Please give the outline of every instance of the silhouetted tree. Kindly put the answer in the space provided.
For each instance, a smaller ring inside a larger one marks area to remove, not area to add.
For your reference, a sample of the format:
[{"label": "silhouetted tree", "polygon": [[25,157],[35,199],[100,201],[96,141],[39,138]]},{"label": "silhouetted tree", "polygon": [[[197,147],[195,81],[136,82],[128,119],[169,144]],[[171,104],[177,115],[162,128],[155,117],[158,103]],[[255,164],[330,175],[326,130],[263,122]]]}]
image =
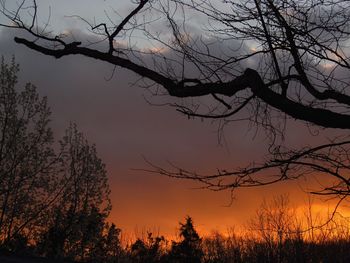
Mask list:
[{"label": "silhouetted tree", "polygon": [[0,246],[8,246],[15,250],[13,244],[26,243],[22,240],[31,240],[38,229],[43,226],[45,213],[43,213],[56,198],[56,181],[54,176],[56,159],[52,146],[53,138],[51,130],[48,126],[50,113],[46,98],[40,98],[35,87],[28,82],[22,90],[17,87],[17,75],[19,68],[13,59],[11,64],[6,64],[2,57],[0,68]]},{"label": "silhouetted tree", "polygon": [[31,247],[31,254],[35,250],[42,255],[58,258],[67,257],[84,261],[105,262],[111,256],[113,245],[116,252],[121,249],[118,243],[120,231],[114,225],[108,226],[105,221],[111,209],[108,181],[105,166],[97,154],[95,146],[90,144],[72,123],[60,143],[60,149],[57,155],[53,150],[53,138],[49,123],[50,112],[46,98],[40,98],[34,86],[28,83],[21,91],[16,88],[17,80],[18,66],[13,59],[11,64],[6,64],[2,58],[0,69],[0,249],[19,253],[26,252]]},{"label": "silhouetted tree", "polygon": [[53,223],[50,227],[47,232],[43,234],[42,239],[38,246],[39,253],[49,258],[64,259],[72,259],[85,262],[99,262],[103,263],[112,262],[120,262],[119,260],[125,256],[121,246],[120,237],[121,230],[117,228],[114,224],[109,225],[109,224],[105,222],[105,216],[99,212],[97,208],[92,207],[89,212],[83,211],[77,215],[68,212],[64,219],[58,210],[56,215],[60,215]]},{"label": "silhouetted tree", "polygon": [[259,241],[262,241],[262,249],[261,253],[263,253],[269,262],[284,262],[286,253],[285,249],[287,243],[292,240],[300,240],[298,234],[300,230],[298,224],[298,220],[296,217],[296,212],[291,208],[288,195],[282,195],[274,198],[270,203],[264,200],[258,209],[257,209],[255,217],[252,218],[249,223],[249,227],[256,233]]},{"label": "silhouetted tree", "polygon": [[60,173],[62,182],[66,185],[61,199],[58,205],[61,210],[65,211],[72,210],[73,212],[78,211],[82,211],[92,206],[98,208],[101,213],[108,215],[111,208],[111,203],[109,197],[110,192],[105,165],[99,157],[98,157],[95,145],[89,143],[85,138],[83,134],[77,130],[77,126],[75,124],[71,124],[60,143],[61,147],[60,154],[61,152],[60,165],[61,169]]},{"label": "silhouetted tree", "polygon": [[111,203],[109,197],[110,192],[108,182],[105,166],[97,155],[96,149],[94,145],[90,145],[84,137],[82,133],[78,132],[76,125],[71,124],[61,142],[59,173],[61,183],[64,187],[62,194],[55,204],[53,209],[54,216],[48,231],[44,236],[42,246],[46,255],[56,257],[66,257],[83,261],[89,260],[105,253],[104,248],[103,233],[105,225],[105,220],[109,213],[111,208]]},{"label": "silhouetted tree", "polygon": [[194,227],[192,217],[187,216],[184,223],[180,223],[180,227],[179,231],[180,237],[182,240],[178,242],[173,241],[172,247],[169,256],[170,261],[175,262],[200,262],[203,256],[203,252],[201,246],[201,241],[202,241]]},{"label": "silhouetted tree", "polygon": [[[350,20],[349,2],[345,0],[303,1],[291,0],[249,0],[209,1],[197,0],[189,1],[175,0],[161,1],[139,0],[133,10],[117,23],[118,19],[113,11],[107,15],[106,22],[96,22],[92,19],[84,18],[97,38],[95,42],[102,43],[95,49],[88,40],[85,44],[71,36],[49,31],[49,23],[39,26],[37,1],[26,0],[12,10],[5,1],[1,1],[3,18],[9,20],[1,26],[23,30],[27,33],[27,37],[16,37],[15,41],[41,53],[57,58],[78,54],[128,69],[149,80],[146,85],[151,88],[156,83],[155,94],[162,94],[160,87],[170,96],[183,99],[204,97],[208,100],[202,105],[200,101],[188,103],[184,100],[173,105],[181,112],[190,117],[218,119],[225,123],[234,120],[247,121],[251,127],[262,128],[269,139],[267,158],[260,162],[254,161],[245,167],[231,170],[223,169],[214,174],[204,175],[180,169],[170,170],[154,167],[155,171],[172,177],[196,180],[210,189],[221,190],[266,185],[311,174],[325,174],[335,181],[313,192],[323,195],[333,195],[345,198],[349,192],[349,138],[347,132],[350,128],[349,108],[350,104],[348,73],[350,69],[348,45]],[[289,137],[289,119],[296,120],[323,136],[318,145],[307,144],[292,148],[284,139]],[[143,47],[138,48],[135,38],[139,39],[139,29],[147,36],[151,45],[156,47],[148,51]],[[199,33],[187,18],[197,16],[200,21],[207,21],[207,30]],[[336,129],[342,136],[330,137],[322,134],[323,128]],[[159,21],[167,25],[165,34],[158,25]],[[126,45],[121,40],[128,40]]]}]

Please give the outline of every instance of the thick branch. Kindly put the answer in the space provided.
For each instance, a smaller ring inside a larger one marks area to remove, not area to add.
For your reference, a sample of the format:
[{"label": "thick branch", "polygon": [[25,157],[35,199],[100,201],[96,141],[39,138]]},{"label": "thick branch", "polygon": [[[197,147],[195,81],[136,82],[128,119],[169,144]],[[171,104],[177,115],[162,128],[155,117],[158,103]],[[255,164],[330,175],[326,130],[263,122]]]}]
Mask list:
[{"label": "thick branch", "polygon": [[171,89],[175,84],[171,79],[167,78],[160,74],[150,69],[132,62],[130,60],[116,56],[111,55],[100,51],[88,48],[69,45],[62,49],[52,49],[41,46],[32,41],[28,41],[27,39],[15,37],[14,39],[16,43],[23,44],[28,47],[43,54],[58,58],[69,55],[74,55],[78,54],[82,55],[103,61],[128,69],[144,77],[148,78],[161,85],[167,88],[167,89]]},{"label": "thick branch", "polygon": [[123,20],[116,28],[114,31],[110,36],[111,40],[112,39],[118,35],[121,30],[123,30],[124,26],[129,22],[131,18],[135,16],[144,6],[149,0],[141,0],[138,6],[126,17]]},{"label": "thick branch", "polygon": [[109,34],[107,30],[105,30],[107,34],[109,41],[109,53],[111,54],[113,51],[113,41],[116,36],[123,30],[125,26],[130,20],[133,17],[141,10],[142,10],[144,6],[150,0],[141,0],[139,4],[129,15],[124,18],[122,22],[118,25],[112,33],[113,34]]},{"label": "thick branch", "polygon": [[177,82],[167,77],[162,75],[155,71],[135,63],[127,59],[116,56],[96,50],[74,45],[67,45],[62,49],[50,49],[39,45],[34,42],[21,38],[16,37],[15,41],[41,53],[58,58],[69,55],[78,54],[107,62],[128,69],[161,85],[166,89],[171,96],[180,97],[195,97],[213,94],[219,94],[227,96],[232,96],[242,90],[249,88],[255,96],[259,98],[269,105],[279,110],[296,119],[302,120],[328,128],[333,128],[350,129],[350,116],[345,114],[334,112],[326,109],[314,108],[293,101],[273,91],[266,86],[257,71],[249,68],[245,71],[243,75],[237,77],[231,81],[224,83],[220,82],[212,83],[198,83],[187,87],[183,82]]}]

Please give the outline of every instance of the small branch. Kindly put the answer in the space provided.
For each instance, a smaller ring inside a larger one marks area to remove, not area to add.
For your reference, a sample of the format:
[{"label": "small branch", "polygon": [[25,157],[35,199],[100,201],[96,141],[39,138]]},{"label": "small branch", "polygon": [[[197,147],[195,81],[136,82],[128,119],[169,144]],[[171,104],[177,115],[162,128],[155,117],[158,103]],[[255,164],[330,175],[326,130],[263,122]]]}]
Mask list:
[{"label": "small branch", "polygon": [[126,16],[120,24],[115,28],[114,32],[111,33],[109,37],[109,53],[111,54],[113,51],[113,41],[116,36],[123,30],[125,25],[129,22],[129,20],[137,14],[145,5],[145,4],[149,2],[149,0],[140,0],[140,2],[138,6],[131,12],[130,12],[128,16]]},{"label": "small branch", "polygon": [[[211,115],[205,114],[199,114],[195,113],[188,109],[177,109],[178,112],[182,112],[181,113],[191,117],[198,117],[212,119],[219,119],[224,118],[235,115],[236,114],[248,104],[255,96],[256,95],[252,95],[243,102],[240,106],[226,114]],[[231,109],[231,106],[230,107]]]},{"label": "small branch", "polygon": [[221,103],[225,106],[226,106],[227,109],[232,109],[231,105],[227,103],[222,99],[218,97],[215,93],[212,93],[213,98]]}]

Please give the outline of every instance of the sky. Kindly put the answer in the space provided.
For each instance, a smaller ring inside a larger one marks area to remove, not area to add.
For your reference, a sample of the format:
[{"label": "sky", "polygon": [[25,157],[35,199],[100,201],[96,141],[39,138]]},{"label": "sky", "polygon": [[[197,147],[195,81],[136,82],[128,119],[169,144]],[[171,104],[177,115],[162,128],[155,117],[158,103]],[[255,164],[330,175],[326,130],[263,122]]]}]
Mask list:
[{"label": "sky", "polygon": [[[225,129],[225,143],[218,141],[218,124],[199,119],[189,120],[170,107],[149,105],[149,101],[157,103],[158,99],[153,97],[145,90],[133,84],[138,78],[133,72],[118,68],[111,78],[113,67],[104,63],[79,56],[66,57],[58,60],[37,53],[13,42],[13,38],[18,32],[6,29],[0,29],[0,53],[8,62],[13,54],[20,65],[20,86],[29,81],[37,86],[41,96],[47,96],[52,112],[52,125],[56,138],[60,138],[70,122],[75,122],[90,142],[96,144],[99,155],[107,166],[113,208],[109,219],[129,235],[139,235],[148,230],[171,236],[175,234],[179,223],[188,215],[192,217],[200,233],[208,234],[212,229],[224,232],[231,227],[244,225],[252,217],[264,198],[268,199],[276,195],[288,193],[292,203],[298,207],[307,203],[307,197],[304,193],[306,182],[287,182],[268,187],[243,190],[236,190],[232,204],[230,192],[216,192],[200,189],[196,183],[168,178],[160,175],[139,171],[149,167],[144,158],[159,166],[166,166],[170,162],[187,169],[202,172],[215,172],[217,168],[231,168],[258,158],[264,154],[266,149],[266,139],[249,131],[246,123],[230,123]],[[52,10],[52,24],[60,31],[75,29],[80,32],[86,30],[79,28],[81,24],[66,16],[76,14],[101,20],[105,10],[117,1],[101,1],[101,6],[94,8],[96,1],[90,0],[50,1],[38,1],[41,10]],[[301,142],[305,141],[304,132],[296,129],[290,141]],[[118,12],[123,13],[129,9],[128,1],[118,1]]]}]

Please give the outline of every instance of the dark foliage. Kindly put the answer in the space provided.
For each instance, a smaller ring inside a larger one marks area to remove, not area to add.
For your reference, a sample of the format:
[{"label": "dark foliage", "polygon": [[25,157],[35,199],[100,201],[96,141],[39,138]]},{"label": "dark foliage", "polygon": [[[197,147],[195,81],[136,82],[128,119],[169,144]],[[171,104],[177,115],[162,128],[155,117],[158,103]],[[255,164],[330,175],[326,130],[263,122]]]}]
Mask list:
[{"label": "dark foliage", "polygon": [[178,242],[173,241],[171,249],[168,255],[168,260],[171,262],[190,262],[197,263],[201,262],[203,256],[203,252],[201,246],[202,240],[197,232],[194,227],[192,218],[188,216],[185,220],[185,223],[180,223],[180,228],[179,233],[182,240]]},{"label": "dark foliage", "polygon": [[140,240],[142,239],[137,239],[131,246],[130,250],[130,254],[133,261],[134,262],[148,262],[153,263],[160,262],[164,262],[164,254],[163,247],[165,240],[163,236],[161,236],[153,237],[152,233],[148,233],[148,236],[146,241]]},{"label": "dark foliage", "polygon": [[17,87],[18,66],[14,61],[9,65],[2,59],[0,67],[0,252],[5,253],[14,253],[18,255],[33,255],[62,260],[73,260],[97,262],[105,262],[116,254],[120,245],[119,238],[120,231],[114,224],[108,225],[106,220],[111,208],[107,175],[105,166],[97,154],[96,147],[90,144],[78,130],[76,125],[71,124],[61,142],[59,152],[54,151],[54,142],[49,123],[50,111],[48,107],[46,98],[41,98],[33,85],[27,83],[22,91]]}]

